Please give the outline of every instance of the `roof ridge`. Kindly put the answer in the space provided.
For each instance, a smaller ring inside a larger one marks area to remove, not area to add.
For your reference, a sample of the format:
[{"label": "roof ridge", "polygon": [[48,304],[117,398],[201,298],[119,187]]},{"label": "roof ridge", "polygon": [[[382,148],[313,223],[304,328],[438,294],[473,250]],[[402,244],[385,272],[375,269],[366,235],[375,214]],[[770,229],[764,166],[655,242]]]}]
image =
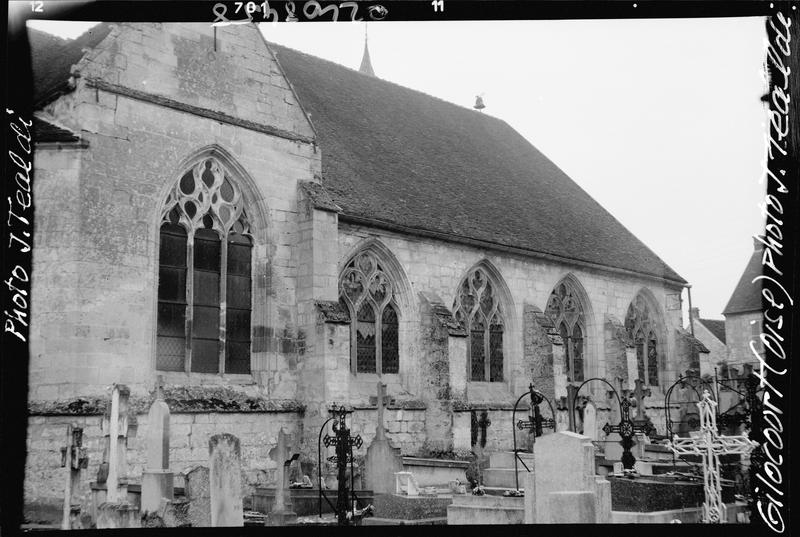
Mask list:
[{"label": "roof ridge", "polygon": [[502,119],[487,113],[479,112],[474,111],[472,108],[458,104],[435,95],[430,94],[418,89],[412,88],[390,80],[381,78],[376,75],[369,75],[358,70],[325,58],[318,56],[272,41],[267,40],[269,45],[273,45],[320,61],[334,65],[339,68],[347,69],[349,71],[371,80],[376,80],[405,90],[414,92],[436,100],[451,106],[471,112],[490,119],[504,123],[514,130],[509,124]]}]

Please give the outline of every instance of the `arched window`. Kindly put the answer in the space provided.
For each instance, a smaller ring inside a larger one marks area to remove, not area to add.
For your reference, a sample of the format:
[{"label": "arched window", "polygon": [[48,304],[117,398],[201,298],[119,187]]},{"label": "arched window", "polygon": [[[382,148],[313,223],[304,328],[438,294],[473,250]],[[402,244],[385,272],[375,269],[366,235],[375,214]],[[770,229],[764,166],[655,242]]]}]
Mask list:
[{"label": "arched window", "polygon": [[658,375],[659,339],[657,335],[657,328],[648,304],[642,295],[637,295],[628,308],[625,324],[628,335],[633,342],[636,350],[638,377],[652,387],[659,384]]},{"label": "arched window", "polygon": [[553,320],[564,343],[564,368],[568,381],[580,382],[584,381],[584,355],[583,357],[585,322],[583,308],[575,290],[568,282],[560,283],[553,291],[547,301],[546,312]]},{"label": "arched window", "polygon": [[366,251],[354,257],[343,270],[340,282],[340,300],[350,313],[351,323],[351,359],[356,373],[370,373],[395,374],[399,373],[398,316],[392,283],[372,252]]},{"label": "arched window", "polygon": [[502,312],[492,284],[483,269],[479,267],[470,272],[460,287],[453,308],[457,320],[465,326],[469,336],[467,363],[469,379],[473,381],[482,381],[499,382],[503,380],[503,338],[504,326]]},{"label": "arched window", "polygon": [[157,355],[156,366],[157,370],[209,373],[250,373],[252,250],[252,240],[240,190],[221,164],[213,158],[207,158],[188,170],[170,192],[164,206],[160,231],[157,338]]}]

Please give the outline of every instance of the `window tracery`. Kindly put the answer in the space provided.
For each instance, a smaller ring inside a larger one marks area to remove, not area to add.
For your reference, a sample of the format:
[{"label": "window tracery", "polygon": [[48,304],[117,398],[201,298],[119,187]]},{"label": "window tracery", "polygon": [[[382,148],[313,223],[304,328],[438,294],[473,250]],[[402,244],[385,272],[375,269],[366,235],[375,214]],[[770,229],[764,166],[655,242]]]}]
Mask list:
[{"label": "window tracery", "polygon": [[648,303],[640,293],[630,304],[627,312],[625,324],[628,335],[633,342],[636,350],[638,376],[642,381],[646,380],[649,386],[658,386],[658,375],[659,341],[655,320]]},{"label": "window tracery", "polygon": [[350,261],[342,272],[340,283],[340,300],[350,313],[351,323],[351,358],[356,373],[369,373],[394,374],[399,373],[399,329],[397,307],[394,295],[394,288],[390,278],[381,266],[373,252],[368,250],[357,255]]},{"label": "window tracery", "polygon": [[170,191],[162,211],[159,250],[159,270],[156,368],[160,370],[211,373],[250,373],[250,365],[252,278],[252,237],[244,206],[242,192],[219,161],[207,157],[185,173]]},{"label": "window tracery", "polygon": [[567,282],[563,282],[554,289],[547,302],[546,312],[553,320],[564,343],[564,363],[566,376],[568,381],[580,382],[584,381],[584,343],[585,317],[582,305],[573,286]]},{"label": "window tracery", "polygon": [[454,305],[455,318],[466,328],[469,337],[468,356],[469,378],[473,381],[482,381],[499,382],[503,380],[503,339],[504,325],[502,312],[492,284],[484,270],[478,266],[469,273],[459,288]]}]

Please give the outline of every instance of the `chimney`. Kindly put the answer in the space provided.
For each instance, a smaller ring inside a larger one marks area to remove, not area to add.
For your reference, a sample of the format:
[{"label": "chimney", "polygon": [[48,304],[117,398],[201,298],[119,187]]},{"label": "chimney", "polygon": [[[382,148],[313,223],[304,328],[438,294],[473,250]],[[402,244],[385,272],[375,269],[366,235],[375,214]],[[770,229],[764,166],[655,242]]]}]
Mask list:
[{"label": "chimney", "polygon": [[700,317],[699,308],[695,307],[694,307],[690,309],[690,314],[693,319],[699,319]]}]

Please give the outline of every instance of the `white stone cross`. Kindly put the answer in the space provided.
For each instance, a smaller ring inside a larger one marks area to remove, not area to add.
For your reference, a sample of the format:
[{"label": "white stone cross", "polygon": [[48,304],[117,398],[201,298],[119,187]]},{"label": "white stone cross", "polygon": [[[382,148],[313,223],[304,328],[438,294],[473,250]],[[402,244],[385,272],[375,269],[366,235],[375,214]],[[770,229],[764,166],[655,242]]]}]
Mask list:
[{"label": "white stone cross", "polygon": [[112,503],[123,502],[127,501],[127,467],[126,456],[128,425],[128,401],[130,392],[126,385],[114,384],[112,388],[111,408],[109,413],[108,474],[106,481],[107,491],[106,501]]},{"label": "white stone cross", "polygon": [[384,415],[385,405],[389,404],[391,400],[390,397],[386,396],[386,385],[379,381],[377,382],[377,405],[376,428],[375,440],[381,440],[385,438],[384,419]]},{"label": "white stone cross", "polygon": [[725,506],[722,501],[719,454],[748,454],[758,444],[750,439],[745,435],[733,436],[720,435],[717,433],[716,416],[717,402],[713,400],[708,390],[704,390],[702,399],[697,403],[700,417],[700,431],[698,436],[694,438],[681,438],[676,435],[668,445],[676,455],[683,455],[690,454],[702,456],[704,479],[705,500],[703,508],[703,523],[720,523],[724,521],[725,513]]}]

